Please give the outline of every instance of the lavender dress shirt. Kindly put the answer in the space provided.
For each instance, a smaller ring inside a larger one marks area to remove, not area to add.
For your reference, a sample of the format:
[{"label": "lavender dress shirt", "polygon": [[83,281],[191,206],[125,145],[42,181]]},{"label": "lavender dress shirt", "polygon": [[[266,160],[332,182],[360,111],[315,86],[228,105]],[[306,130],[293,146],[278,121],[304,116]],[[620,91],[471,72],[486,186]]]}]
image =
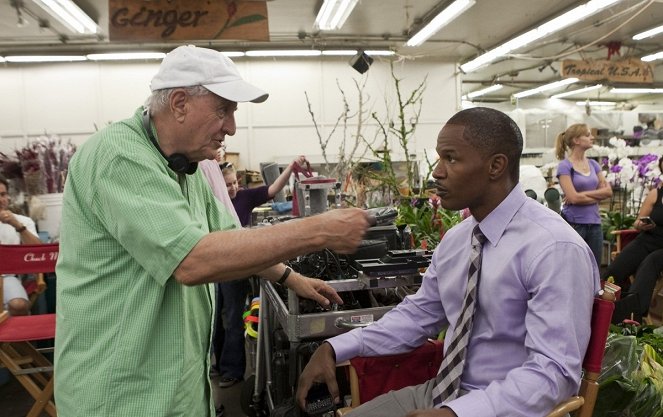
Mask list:
[{"label": "lavender dress shirt", "polygon": [[[599,274],[591,250],[573,229],[557,214],[526,196],[518,184],[503,202],[479,224],[487,239],[483,247],[482,270],[479,283],[479,299],[461,384],[468,393],[446,404],[460,417],[489,417],[544,416],[558,403],[577,393],[581,372],[581,365],[590,335],[590,321],[593,297],[599,291]],[[422,344],[427,337],[433,337],[445,326],[449,325],[444,345],[446,350],[460,313],[466,288],[470,254],[471,233],[476,221],[472,216],[447,232],[436,249],[418,292],[407,298],[374,324],[329,339],[335,351],[338,363],[356,356],[374,356],[406,352]]]}]

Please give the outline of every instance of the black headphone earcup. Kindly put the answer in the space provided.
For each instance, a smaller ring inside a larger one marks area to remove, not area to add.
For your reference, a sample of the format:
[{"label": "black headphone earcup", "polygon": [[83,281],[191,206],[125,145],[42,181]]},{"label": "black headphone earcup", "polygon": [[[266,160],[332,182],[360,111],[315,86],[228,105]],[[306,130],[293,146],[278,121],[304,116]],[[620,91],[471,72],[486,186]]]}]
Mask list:
[{"label": "black headphone earcup", "polygon": [[189,166],[190,164],[189,160],[182,154],[175,153],[167,158],[169,168],[175,172],[183,174],[187,174],[190,168]]},{"label": "black headphone earcup", "polygon": [[190,162],[186,172],[187,175],[191,175],[195,173],[197,169],[198,165],[198,163],[196,162]]}]

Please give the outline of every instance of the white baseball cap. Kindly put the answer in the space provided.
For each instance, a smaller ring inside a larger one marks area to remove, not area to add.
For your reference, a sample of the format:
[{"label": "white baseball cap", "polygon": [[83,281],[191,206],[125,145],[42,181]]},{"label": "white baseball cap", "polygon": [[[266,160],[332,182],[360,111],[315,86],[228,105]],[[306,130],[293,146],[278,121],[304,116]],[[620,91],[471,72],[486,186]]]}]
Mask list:
[{"label": "white baseball cap", "polygon": [[225,99],[236,102],[252,102],[257,103],[264,102],[268,97],[268,93],[244,81],[241,77],[234,63],[227,57],[223,53],[210,49],[189,45],[178,47],[167,54],[163,60],[157,73],[151,81],[150,86],[151,91],[168,88],[187,87],[199,85],[204,87],[213,93]]}]

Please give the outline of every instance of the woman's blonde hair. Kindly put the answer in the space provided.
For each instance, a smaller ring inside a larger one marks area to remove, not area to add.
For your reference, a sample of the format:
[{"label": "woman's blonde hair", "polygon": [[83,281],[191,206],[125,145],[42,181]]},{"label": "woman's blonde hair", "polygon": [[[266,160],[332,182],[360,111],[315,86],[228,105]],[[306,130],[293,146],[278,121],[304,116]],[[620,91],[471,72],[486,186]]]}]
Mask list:
[{"label": "woman's blonde hair", "polygon": [[563,160],[565,157],[567,149],[571,149],[573,146],[573,140],[578,137],[586,135],[588,130],[589,130],[588,125],[580,123],[569,126],[564,132],[563,132],[558,135],[556,139],[555,146],[555,153],[558,160]]}]

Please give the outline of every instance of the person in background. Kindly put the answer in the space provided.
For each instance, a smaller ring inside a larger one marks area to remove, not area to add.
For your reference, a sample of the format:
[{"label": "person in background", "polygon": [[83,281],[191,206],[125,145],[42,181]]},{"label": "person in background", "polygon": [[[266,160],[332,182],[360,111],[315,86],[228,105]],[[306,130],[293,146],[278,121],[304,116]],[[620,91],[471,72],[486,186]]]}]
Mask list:
[{"label": "person in background", "polygon": [[[38,237],[34,221],[28,217],[13,213],[9,208],[10,199],[9,194],[9,181],[3,177],[0,177],[0,244],[12,245],[25,244],[38,244],[42,243]],[[5,310],[12,316],[29,315],[31,306],[28,296],[23,286],[20,278],[13,274],[2,275],[3,283],[3,302]]]},{"label": "person in background", "polygon": [[[637,293],[641,316],[647,315],[654,289],[663,269],[663,184],[659,183],[658,187],[651,189],[642,204],[636,220],[633,227],[641,232],[638,236],[621,250],[613,262],[609,265],[604,273],[604,278],[613,277],[616,283],[629,293]],[[663,173],[663,155],[658,162],[660,172]],[[631,285],[629,281],[629,277],[635,273],[635,279]]]},{"label": "person in background", "polygon": [[[349,331],[326,341],[315,351],[299,378],[296,397],[299,406],[304,408],[308,391],[314,382],[325,383],[335,400],[340,401],[335,365],[357,356],[376,356],[404,353],[416,348],[448,326],[444,341],[444,359],[437,377],[422,384],[383,394],[351,411],[348,416],[375,417],[431,416],[446,417],[543,417],[555,406],[578,392],[582,362],[589,340],[593,298],[599,289],[599,273],[590,249],[559,215],[525,195],[519,182],[519,164],[523,143],[520,129],[506,114],[493,109],[477,107],[461,111],[450,118],[439,133],[436,150],[440,158],[432,174],[443,207],[450,210],[469,209],[472,215],[447,231],[434,252],[419,289],[370,326]],[[470,259],[476,259],[477,250],[482,258],[478,267],[470,268]],[[453,382],[451,391],[441,390],[442,382]],[[467,340],[465,350],[456,349]]]},{"label": "person in background", "polygon": [[243,226],[249,226],[251,222],[251,217],[253,209],[263,204],[272,199],[287,185],[295,167],[303,167],[308,161],[304,155],[300,155],[284,168],[282,172],[270,186],[264,185],[253,188],[240,189],[238,183],[236,170],[232,163],[224,162],[219,164],[224,177],[230,198]]},{"label": "person in background", "polygon": [[325,248],[342,253],[353,253],[359,245],[369,225],[368,214],[360,209],[337,209],[308,218],[257,229],[243,229],[213,195],[209,185],[197,169],[199,160],[213,159],[226,138],[236,133],[235,114],[239,102],[263,102],[268,94],[243,80],[233,62],[219,51],[191,46],[180,46],[166,55],[150,85],[152,94],[131,118],[110,124],[86,140],[70,161],[63,199],[59,259],[55,270],[58,278],[55,353],[55,399],[59,415],[166,417],[170,416],[216,416],[210,378],[210,348],[215,307],[214,283],[255,275],[287,286],[298,294],[326,306],[343,301],[327,282],[302,276],[279,262]]},{"label": "person in background", "polygon": [[598,266],[601,266],[603,246],[603,235],[599,210],[599,202],[612,196],[612,188],[606,180],[599,163],[586,157],[586,151],[593,147],[594,138],[587,124],[573,124],[562,133],[557,136],[555,148],[557,159],[561,161],[557,168],[557,178],[564,194],[564,204],[561,213],[565,219],[587,243],[593,251]]},{"label": "person in background", "polygon": [[[220,376],[219,387],[227,388],[242,380],[245,372],[246,364],[244,344],[244,332],[243,315],[250,286],[246,279],[218,283],[217,316],[215,334],[214,349],[217,354],[217,370]],[[226,186],[228,195],[243,227],[250,227],[253,209],[267,202],[283,189],[288,182],[295,165],[302,166],[307,162],[305,156],[300,156],[289,164],[271,185],[264,185],[248,189],[239,189],[235,167],[229,162],[220,162],[219,166]]]}]

